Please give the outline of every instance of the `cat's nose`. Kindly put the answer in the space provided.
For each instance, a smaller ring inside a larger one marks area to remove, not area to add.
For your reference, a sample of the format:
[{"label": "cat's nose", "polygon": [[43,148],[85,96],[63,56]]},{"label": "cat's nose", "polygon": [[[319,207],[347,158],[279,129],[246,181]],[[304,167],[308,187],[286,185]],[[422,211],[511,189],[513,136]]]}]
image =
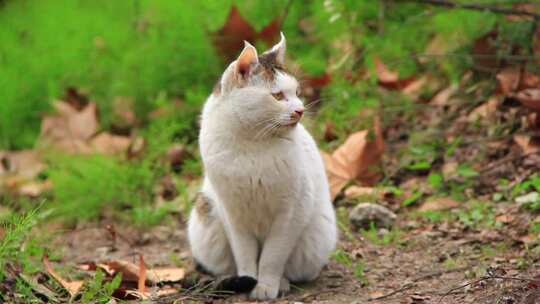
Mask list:
[{"label": "cat's nose", "polygon": [[296,118],[300,118],[303,115],[304,111],[304,109],[302,108],[298,108],[300,109],[297,109],[293,112],[295,113],[294,115],[298,117]]}]

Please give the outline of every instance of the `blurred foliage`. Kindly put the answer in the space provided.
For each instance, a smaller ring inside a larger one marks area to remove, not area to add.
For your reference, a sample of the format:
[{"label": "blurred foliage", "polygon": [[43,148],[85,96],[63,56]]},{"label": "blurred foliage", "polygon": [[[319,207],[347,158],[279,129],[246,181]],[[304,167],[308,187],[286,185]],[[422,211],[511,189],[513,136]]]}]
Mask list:
[{"label": "blurred foliage", "polygon": [[[333,1],[329,0],[297,1],[211,1],[191,2],[166,0],[148,1],[74,1],[62,0],[30,1],[6,1],[0,9],[0,42],[0,101],[0,146],[4,148],[23,148],[32,146],[39,131],[40,115],[50,109],[50,105],[69,86],[79,87],[98,102],[105,128],[110,125],[112,117],[111,103],[115,96],[133,96],[136,113],[145,121],[149,111],[156,108],[155,100],[160,93],[184,98],[197,97],[191,103],[199,107],[224,65],[213,49],[209,35],[223,24],[232,4],[238,5],[240,12],[258,31],[277,16],[287,14],[282,27],[288,38],[290,57],[299,64],[304,73],[314,75],[330,72],[336,80],[326,89],[325,100],[333,100],[340,112],[348,113],[366,104],[373,105],[379,96],[369,86],[344,80],[343,76],[354,77],[366,69],[373,69],[373,61],[376,56],[405,77],[415,73],[422,68],[414,57],[422,54],[433,37],[440,37],[442,51],[456,52],[471,45],[473,40],[497,26],[504,35],[504,39],[522,41],[526,39],[528,22],[502,22],[500,18],[488,12],[430,8],[419,4],[388,1]],[[435,60],[441,69],[450,79],[457,80],[471,62],[462,56],[450,56]],[[343,115],[339,113],[322,116],[326,118]]]},{"label": "blurred foliage", "polygon": [[[54,101],[63,97],[66,88],[75,87],[97,102],[102,129],[108,130],[115,121],[114,100],[120,96],[131,97],[138,123],[131,133],[144,137],[146,144],[144,154],[134,160],[101,155],[69,156],[50,153],[48,157],[49,168],[46,173],[54,185],[51,206],[69,218],[96,218],[105,209],[123,209],[130,205],[131,214],[145,222],[158,222],[166,211],[153,208],[153,190],[159,179],[171,171],[160,159],[173,142],[185,144],[195,155],[199,112],[206,97],[226,64],[214,49],[211,37],[225,22],[233,4],[257,32],[279,16],[286,17],[281,25],[288,42],[288,57],[299,78],[306,81],[324,74],[332,81],[323,87],[309,107],[316,116],[307,124],[324,149],[332,149],[341,143],[350,133],[369,126],[372,120],[365,118],[376,113],[383,113],[383,122],[392,121],[395,114],[407,119],[407,110],[415,107],[411,98],[397,90],[380,90],[374,62],[380,60],[401,79],[413,78],[420,74],[435,75],[440,84],[424,88],[420,95],[431,96],[444,85],[459,81],[475,64],[470,52],[478,38],[495,30],[499,33],[496,41],[499,55],[511,54],[513,45],[527,45],[532,22],[527,20],[508,22],[505,17],[488,12],[441,8],[403,1],[339,0],[256,1],[234,0],[190,2],[169,0],[93,1],[72,0],[12,1],[0,3],[0,149],[32,148],[39,133],[42,114],[52,111]],[[431,141],[432,137],[418,133],[419,140],[412,136],[408,153],[401,164],[410,170],[427,170],[445,151],[446,142]],[[192,177],[201,175],[202,170],[199,158],[191,157],[185,161],[181,174]],[[164,109],[167,115],[155,118],[150,114],[157,109]],[[330,127],[333,139],[325,138]],[[461,191],[452,188],[443,190],[452,193]],[[257,42],[259,49],[268,47]],[[519,52],[528,52],[524,46]],[[184,184],[179,191],[186,191]]]}]

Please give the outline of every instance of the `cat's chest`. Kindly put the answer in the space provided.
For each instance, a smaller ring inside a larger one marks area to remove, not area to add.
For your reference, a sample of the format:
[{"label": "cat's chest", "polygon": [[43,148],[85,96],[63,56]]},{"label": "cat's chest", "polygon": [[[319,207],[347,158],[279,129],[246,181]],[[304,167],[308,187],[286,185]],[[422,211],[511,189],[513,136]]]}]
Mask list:
[{"label": "cat's chest", "polygon": [[[267,150],[256,153],[240,153],[223,157],[216,165],[207,166],[207,172],[222,201],[233,220],[241,223],[260,237],[265,236],[276,217],[285,212],[299,203],[298,199],[305,190],[306,179],[300,163],[295,158],[295,151],[286,152]],[[217,157],[214,161],[218,161]]]}]

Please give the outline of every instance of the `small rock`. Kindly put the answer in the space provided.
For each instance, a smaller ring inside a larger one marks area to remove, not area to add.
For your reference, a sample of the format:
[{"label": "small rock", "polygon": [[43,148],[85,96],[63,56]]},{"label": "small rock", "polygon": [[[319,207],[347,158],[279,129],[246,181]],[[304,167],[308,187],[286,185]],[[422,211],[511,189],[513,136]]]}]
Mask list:
[{"label": "small rock", "polygon": [[354,208],[349,216],[349,220],[353,226],[357,229],[369,229],[372,222],[374,223],[377,228],[391,228],[393,225],[397,216],[393,212],[387,208],[377,204],[369,203],[361,203]]}]

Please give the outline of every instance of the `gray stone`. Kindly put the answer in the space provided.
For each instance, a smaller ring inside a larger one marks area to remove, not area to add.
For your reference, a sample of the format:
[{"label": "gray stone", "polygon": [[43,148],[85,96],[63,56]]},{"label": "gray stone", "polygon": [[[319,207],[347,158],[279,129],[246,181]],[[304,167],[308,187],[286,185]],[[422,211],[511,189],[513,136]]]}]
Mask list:
[{"label": "gray stone", "polygon": [[355,207],[352,211],[349,216],[349,220],[353,226],[357,229],[369,229],[372,222],[374,223],[377,228],[391,228],[396,220],[397,215],[387,208],[383,206],[377,204],[369,203],[361,203]]}]

